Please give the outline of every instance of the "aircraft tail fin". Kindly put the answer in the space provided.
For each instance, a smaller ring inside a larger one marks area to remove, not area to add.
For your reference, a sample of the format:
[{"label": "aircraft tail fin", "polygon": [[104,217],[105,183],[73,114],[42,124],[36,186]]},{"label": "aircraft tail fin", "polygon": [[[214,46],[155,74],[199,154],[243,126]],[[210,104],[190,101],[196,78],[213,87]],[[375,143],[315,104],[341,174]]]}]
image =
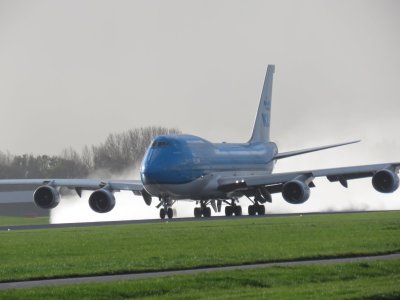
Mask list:
[{"label": "aircraft tail fin", "polygon": [[273,76],[275,69],[275,65],[268,65],[263,88],[260,100],[255,122],[251,138],[250,137],[249,143],[265,143],[269,142],[270,138],[270,119],[272,91]]}]

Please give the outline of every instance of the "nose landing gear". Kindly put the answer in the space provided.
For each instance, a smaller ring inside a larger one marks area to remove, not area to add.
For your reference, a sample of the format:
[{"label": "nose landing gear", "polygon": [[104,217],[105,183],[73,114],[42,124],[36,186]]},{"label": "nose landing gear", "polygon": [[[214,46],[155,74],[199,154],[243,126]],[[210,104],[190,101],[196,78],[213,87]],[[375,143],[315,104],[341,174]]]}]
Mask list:
[{"label": "nose landing gear", "polygon": [[160,200],[160,204],[156,207],[158,208],[162,206],[164,207],[160,209],[160,217],[161,219],[165,219],[165,217],[167,217],[171,220],[174,216],[174,210],[172,209],[172,205],[176,202],[174,201],[173,201],[168,197],[160,197],[159,200]]},{"label": "nose landing gear", "polygon": [[161,219],[165,219],[166,215],[169,219],[172,219],[174,214],[173,213],[173,209],[169,207],[170,208],[164,209],[166,208],[161,208],[160,211],[160,217]]}]

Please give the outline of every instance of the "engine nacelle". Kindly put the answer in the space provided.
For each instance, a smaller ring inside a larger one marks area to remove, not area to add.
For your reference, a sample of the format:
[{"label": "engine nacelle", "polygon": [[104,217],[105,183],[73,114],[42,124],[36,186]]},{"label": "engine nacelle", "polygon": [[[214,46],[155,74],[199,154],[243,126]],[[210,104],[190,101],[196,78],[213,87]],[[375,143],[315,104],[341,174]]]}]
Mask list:
[{"label": "engine nacelle", "polygon": [[286,182],[283,186],[282,191],[282,195],[285,200],[289,203],[294,204],[301,204],[308,200],[308,199],[310,195],[310,190],[309,186],[305,183],[299,180],[291,180],[293,181]]},{"label": "engine nacelle", "polygon": [[114,208],[115,204],[115,198],[112,192],[106,189],[100,189],[95,191],[90,195],[89,200],[89,205],[92,210],[98,213],[106,213],[110,211]]},{"label": "engine nacelle", "polygon": [[372,178],[372,184],[375,189],[376,190],[382,193],[391,193],[395,191],[399,186],[399,178],[397,174],[396,174],[392,171],[387,169],[383,169],[375,173]]},{"label": "engine nacelle", "polygon": [[34,192],[33,197],[34,202],[39,208],[46,209],[50,209],[54,208],[59,204],[60,200],[60,195],[58,191],[53,187],[48,185],[38,187]]}]

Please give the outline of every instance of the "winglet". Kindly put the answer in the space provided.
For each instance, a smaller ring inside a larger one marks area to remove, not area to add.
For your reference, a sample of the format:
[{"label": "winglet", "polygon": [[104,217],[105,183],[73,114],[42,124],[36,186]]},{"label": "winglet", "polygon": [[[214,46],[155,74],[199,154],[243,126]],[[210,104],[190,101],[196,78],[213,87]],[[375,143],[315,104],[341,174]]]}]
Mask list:
[{"label": "winglet", "polygon": [[275,65],[268,65],[263,88],[260,100],[255,122],[251,138],[250,137],[249,143],[265,143],[269,142],[270,128],[270,121],[271,103],[272,93],[273,75],[275,71]]}]

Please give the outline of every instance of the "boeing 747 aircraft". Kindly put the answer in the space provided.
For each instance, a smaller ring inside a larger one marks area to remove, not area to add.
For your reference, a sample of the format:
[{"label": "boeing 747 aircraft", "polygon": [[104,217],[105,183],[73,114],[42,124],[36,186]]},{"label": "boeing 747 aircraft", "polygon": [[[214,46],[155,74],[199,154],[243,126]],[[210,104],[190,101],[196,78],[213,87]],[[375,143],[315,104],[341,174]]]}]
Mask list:
[{"label": "boeing 747 aircraft", "polygon": [[143,159],[140,171],[141,181],[71,179],[24,179],[0,180],[0,185],[36,185],[37,188],[33,194],[33,200],[38,207],[50,210],[59,204],[61,187],[73,188],[80,197],[83,189],[93,191],[89,198],[89,205],[95,212],[104,213],[111,211],[116,203],[114,193],[123,190],[130,190],[136,195],[141,195],[147,205],[151,205],[153,197],[159,199],[160,218],[173,218],[172,207],[176,201],[185,200],[195,201],[197,206],[194,210],[194,217],[211,217],[211,208],[218,213],[225,202],[225,216],[242,215],[242,208],[238,204],[238,198],[245,197],[252,203],[248,207],[248,215],[265,215],[265,202],[272,202],[271,194],[280,193],[286,201],[292,204],[302,204],[310,198],[310,188],[315,187],[313,180],[317,177],[325,177],[332,182],[338,182],[347,189],[348,180],[368,177],[372,177],[372,186],[381,193],[393,193],[399,186],[398,174],[400,163],[391,163],[280,173],[273,173],[274,164],[280,159],[358,142],[357,141],[287,152],[279,152],[276,144],[270,141],[270,121],[272,86],[275,65],[269,65],[267,71],[251,138],[245,143],[212,143],[200,137],[189,135],[158,136],[152,142]]}]

